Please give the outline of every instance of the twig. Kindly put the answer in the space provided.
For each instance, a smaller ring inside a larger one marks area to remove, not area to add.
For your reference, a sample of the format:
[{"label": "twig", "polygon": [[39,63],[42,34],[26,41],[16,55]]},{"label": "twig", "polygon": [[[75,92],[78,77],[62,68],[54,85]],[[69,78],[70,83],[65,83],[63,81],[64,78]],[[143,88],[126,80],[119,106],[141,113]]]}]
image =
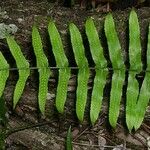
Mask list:
[{"label": "twig", "polygon": [[28,129],[42,126],[46,125],[51,124],[51,126],[55,127],[54,126],[51,122],[43,122],[41,123],[34,124],[32,125],[28,125],[16,128],[12,129],[8,129],[6,133],[6,138],[12,134],[20,131]]}]

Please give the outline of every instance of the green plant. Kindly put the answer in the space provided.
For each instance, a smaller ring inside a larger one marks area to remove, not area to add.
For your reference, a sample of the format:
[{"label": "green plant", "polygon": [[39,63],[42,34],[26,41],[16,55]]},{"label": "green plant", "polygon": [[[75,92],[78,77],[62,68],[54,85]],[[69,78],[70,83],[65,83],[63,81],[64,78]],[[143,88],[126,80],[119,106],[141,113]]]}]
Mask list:
[{"label": "green plant", "polygon": [[27,80],[30,74],[29,64],[28,62],[23,55],[19,46],[16,42],[12,36],[8,36],[6,39],[10,50],[16,62],[17,67],[19,70],[19,78],[16,85],[13,98],[13,108],[15,108],[22,94]]},{"label": "green plant", "polygon": [[87,99],[87,92],[88,88],[87,86],[89,77],[89,73],[88,62],[85,56],[84,47],[81,35],[77,27],[72,23],[71,23],[69,27],[69,28],[71,39],[72,46],[75,58],[77,65],[79,68],[78,76],[77,87],[76,96],[77,94],[76,107],[76,112],[78,119],[82,122],[84,117],[84,113]]},{"label": "green plant", "polygon": [[71,126],[70,126],[67,133],[66,146],[66,150],[73,150],[72,143],[72,139],[71,130]]},{"label": "green plant", "polygon": [[106,78],[108,71],[104,69],[107,67],[107,62],[105,58],[104,57],[103,53],[103,49],[101,45],[97,31],[93,21],[90,17],[89,19],[87,19],[85,26],[86,33],[89,43],[92,56],[95,63],[95,70],[96,74],[94,79],[94,83],[91,98],[90,116],[90,118],[93,125],[98,118],[101,108],[102,101],[103,97],[103,90],[106,82]]},{"label": "green plant", "polygon": [[63,45],[61,39],[61,38],[55,25],[53,21],[50,21],[49,25],[48,26],[48,30],[50,38],[51,44],[52,44],[52,48],[56,61],[57,66],[59,69],[59,76],[57,89],[56,100],[56,106],[57,110],[61,113],[63,113],[64,109],[64,107],[67,95],[67,86],[69,81],[70,75],[70,71],[72,70],[68,67],[69,65],[68,60],[64,52]]},{"label": "green plant", "polygon": [[[117,34],[116,27],[112,14],[108,14],[105,19],[104,28],[109,55],[112,67],[107,69],[107,61],[104,55],[104,50],[101,44],[101,40],[99,38],[97,30],[92,19],[91,18],[87,19],[85,26],[85,31],[89,44],[91,55],[95,64],[95,74],[91,96],[90,113],[90,119],[93,126],[98,118],[101,109],[103,96],[103,91],[107,78],[108,70],[111,69],[113,73],[112,75],[109,110],[109,121],[111,126],[115,129],[118,119],[123,88],[125,78],[125,74],[128,70],[128,82],[126,94],[126,104],[125,109],[127,126],[130,132],[134,129],[137,130],[142,123],[149,102],[150,94],[150,75],[149,71],[150,51],[150,26],[149,29],[147,47],[147,69],[145,72],[145,76],[141,88],[140,87],[136,75],[142,71],[140,30],[137,13],[133,10],[132,10],[129,17],[129,57],[130,67],[127,71],[124,62],[124,54],[122,51],[120,42]],[[82,122],[84,118],[84,114],[86,106],[88,93],[88,82],[90,74],[90,68],[85,54],[85,50],[81,34],[79,30],[75,24],[71,23],[69,26],[70,37],[75,60],[78,67],[76,97],[76,112],[78,119]],[[56,61],[56,66],[59,70],[59,74],[56,98],[56,107],[59,112],[63,114],[67,95],[67,88],[70,76],[71,76],[71,68],[69,67],[69,63],[64,51],[62,41],[54,22],[51,20],[48,26],[48,31],[52,48]],[[40,111],[44,114],[46,101],[46,97],[48,90],[48,81],[51,73],[47,58],[43,50],[42,41],[38,29],[33,25],[32,34],[32,42],[35,55],[36,56],[37,66],[39,73],[39,87],[38,102]],[[17,66],[19,70],[19,78],[14,93],[14,98],[13,103],[15,107],[19,100],[23,91],[25,84],[30,72],[29,64],[22,53],[19,46],[11,36],[7,36],[7,42],[11,52],[16,61]],[[1,53],[0,54],[0,75],[3,79],[0,84],[1,88],[0,94],[2,95],[9,72],[9,66]]]},{"label": "green plant", "polygon": [[9,65],[5,59],[1,52],[0,53],[0,98],[2,96],[6,83],[6,81],[9,75]]},{"label": "green plant", "polygon": [[106,37],[109,51],[110,59],[112,64],[113,70],[112,82],[110,98],[109,113],[109,121],[111,125],[111,126],[115,128],[117,123],[118,115],[119,117],[120,102],[122,94],[122,88],[124,83],[125,77],[125,69],[123,57],[122,50],[121,52],[121,47],[115,27],[115,24],[113,19],[112,14],[108,14],[106,17],[104,26],[105,32]]},{"label": "green plant", "polygon": [[37,65],[39,73],[39,91],[38,98],[39,104],[39,108],[42,114],[44,114],[46,101],[46,97],[48,92],[48,82],[50,74],[49,66],[47,57],[46,56],[44,53],[41,39],[38,29],[37,30],[36,26],[33,26],[32,31],[32,41],[34,52],[36,57]]}]

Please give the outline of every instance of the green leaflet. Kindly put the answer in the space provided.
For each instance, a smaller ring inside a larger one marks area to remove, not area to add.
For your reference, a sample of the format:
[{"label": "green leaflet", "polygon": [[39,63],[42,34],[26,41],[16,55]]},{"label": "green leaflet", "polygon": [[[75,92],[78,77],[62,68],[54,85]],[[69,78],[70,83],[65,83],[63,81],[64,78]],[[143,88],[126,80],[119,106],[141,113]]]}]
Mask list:
[{"label": "green leaflet", "polygon": [[96,28],[92,19],[90,18],[91,19],[87,19],[85,26],[86,34],[88,38],[89,43],[91,52],[93,58],[97,69],[106,68],[107,66],[107,62],[103,54],[103,49],[100,42],[98,34]]},{"label": "green leaflet", "polygon": [[117,121],[119,114],[120,106],[120,102],[122,94],[122,90],[125,78],[125,71],[120,70],[116,71],[118,70],[114,71],[112,78],[111,94],[110,94],[111,96],[110,97],[109,112],[109,121],[112,127],[115,128],[117,123]]},{"label": "green leaflet", "polygon": [[67,91],[68,83],[70,76],[70,68],[66,68],[62,69],[59,69],[59,77],[57,89],[56,100],[56,106],[57,110],[61,113],[63,113],[64,109],[64,107],[67,95]]},{"label": "green leaflet", "polygon": [[133,9],[130,13],[129,20],[129,53],[130,65],[130,69],[132,70],[136,70],[140,71],[142,69],[141,54],[141,48],[140,33],[140,29],[137,15],[135,11]]},{"label": "green leaflet", "polygon": [[[125,78],[125,73],[124,68],[125,70],[124,63],[121,48],[121,47],[117,34],[115,27],[115,25],[112,14],[108,14],[106,17],[104,26],[106,38],[107,39],[108,47],[109,51],[110,59],[111,60],[114,71],[112,78],[112,84],[110,96],[109,114],[109,121],[112,127],[115,128],[117,123],[117,121],[119,114],[120,104],[122,93],[122,89]],[[119,72],[118,69],[121,69]],[[116,69],[118,70],[115,70]]]},{"label": "green leaflet", "polygon": [[72,23],[69,25],[69,29],[71,37],[71,41],[73,50],[75,57],[76,62],[78,67],[79,67],[79,69],[84,67],[88,67],[88,62],[85,56],[84,47],[81,35],[77,27]]},{"label": "green leaflet", "polygon": [[75,57],[76,62],[78,67],[79,67],[77,89],[76,95],[77,99],[76,104],[76,112],[77,116],[80,121],[83,121],[85,108],[87,99],[87,93],[88,89],[87,85],[89,77],[89,71],[88,64],[87,60],[85,56],[83,43],[81,35],[77,27],[72,23],[71,23],[69,27],[69,28],[71,39],[72,46]]},{"label": "green leaflet", "polygon": [[63,45],[61,39],[61,38],[57,29],[54,23],[55,22],[50,21],[49,26],[48,24],[48,29],[50,40],[52,45],[52,49],[56,60],[57,67],[59,67],[59,77],[57,90],[56,99],[56,106],[57,110],[61,113],[63,113],[64,109],[64,107],[67,95],[67,88],[70,76],[70,68],[68,68],[69,65],[68,60],[64,52]]},{"label": "green leaflet", "polygon": [[9,75],[9,65],[5,59],[1,52],[0,53],[0,98],[2,96],[6,83],[7,79]]},{"label": "green leaflet", "polygon": [[112,14],[109,13],[106,17],[104,25],[105,35],[106,35],[108,47],[109,51],[110,59],[112,63],[113,69],[124,69],[124,65],[123,58],[121,50],[120,42],[119,41],[115,27],[115,25]]},{"label": "green leaflet", "polygon": [[133,128],[135,124],[135,118],[136,108],[136,104],[139,93],[139,86],[138,82],[135,77],[136,76],[136,72],[129,71],[131,72],[129,72],[128,83],[127,91],[126,96],[127,94],[126,99],[126,123],[129,130],[131,133],[131,131]]},{"label": "green leaflet", "polygon": [[32,43],[34,51],[36,58],[37,66],[39,69],[38,68],[39,74],[39,91],[38,96],[39,108],[42,114],[44,114],[46,101],[46,98],[48,90],[48,82],[50,74],[50,71],[48,67],[49,66],[47,57],[46,56],[44,53],[41,39],[38,29],[34,26],[33,25],[32,32]]},{"label": "green leaflet", "polygon": [[66,146],[66,150],[73,150],[72,143],[72,139],[71,130],[71,126],[70,126],[67,133]]},{"label": "green leaflet", "polygon": [[[147,107],[149,102],[150,96],[150,73],[148,72],[146,72],[145,77],[143,81],[142,86],[140,90],[138,101],[137,100],[136,107],[135,122],[134,127],[136,131],[140,126],[141,125],[144,118],[144,117],[146,110]],[[147,70],[149,70],[150,54],[150,25],[149,28],[148,38],[147,49]]]},{"label": "green leaflet", "polygon": [[93,125],[98,118],[101,108],[102,101],[103,97],[103,91],[105,84],[106,80],[106,76],[108,71],[102,70],[100,69],[108,67],[107,66],[107,62],[105,58],[104,59],[103,51],[96,28],[92,19],[90,18],[91,19],[87,19],[85,26],[86,34],[89,42],[91,53],[95,63],[96,73],[94,81],[94,86],[92,92],[91,101],[90,114],[90,118]]},{"label": "green leaflet", "polygon": [[13,102],[13,108],[15,108],[22,94],[27,80],[30,74],[29,64],[28,62],[23,55],[19,46],[16,42],[12,36],[8,36],[6,39],[10,50],[16,62],[16,64],[19,70],[19,78],[16,85],[14,93]]},{"label": "green leaflet", "polygon": [[136,104],[135,111],[136,112],[135,115],[135,120],[134,129],[137,130],[140,126],[141,125],[145,115],[146,109],[148,106],[149,101],[150,97],[150,73],[148,72],[147,72],[144,79],[140,92],[138,100]]},{"label": "green leaflet", "polygon": [[[133,128],[133,126],[136,130],[138,128],[140,123],[141,117],[143,114],[143,109],[144,111],[147,103],[147,100],[145,100],[142,106],[143,106],[141,113],[141,115],[139,111],[139,107],[141,106],[137,106],[141,103],[141,99],[139,102],[139,97],[142,97],[139,94],[139,86],[138,82],[135,77],[135,76],[137,72],[133,73],[133,72],[130,71],[129,73],[128,86],[127,92],[126,107],[126,122],[129,130],[131,131]],[[135,11],[133,10],[132,10],[129,17],[129,53],[130,65],[130,69],[133,70],[139,71],[142,69],[141,52],[141,48],[140,33],[140,29],[137,15]],[[144,82],[143,81],[142,89],[143,87],[142,91],[145,87],[146,86]],[[143,98],[145,97],[142,92],[142,94]],[[148,96],[147,94],[146,98]],[[138,112],[138,116],[137,114]],[[134,74],[134,77],[133,75]]]},{"label": "green leaflet", "polygon": [[108,71],[104,70],[100,70],[96,69],[96,74],[94,79],[94,83],[91,99],[90,115],[91,123],[94,125],[95,122],[98,118],[101,108],[102,101],[103,97],[103,90],[106,82],[106,78]]}]

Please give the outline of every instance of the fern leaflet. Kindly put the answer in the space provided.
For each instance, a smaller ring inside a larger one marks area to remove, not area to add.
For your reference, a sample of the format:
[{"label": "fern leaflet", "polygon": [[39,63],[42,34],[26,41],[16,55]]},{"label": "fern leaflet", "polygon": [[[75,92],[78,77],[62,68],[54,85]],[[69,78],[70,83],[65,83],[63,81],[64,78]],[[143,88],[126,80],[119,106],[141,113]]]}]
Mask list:
[{"label": "fern leaflet", "polygon": [[[138,99],[138,101],[137,101],[135,109],[136,109],[135,118],[135,122],[134,127],[136,131],[140,126],[141,125],[144,118],[144,117],[146,110],[147,107],[149,102],[150,96],[150,73],[148,72],[146,72],[146,74],[144,80],[142,84],[142,87],[141,87]],[[147,65],[148,67],[146,68],[149,68],[149,63],[150,59],[149,61],[150,55],[150,25],[149,27],[148,39],[147,50],[147,61],[148,65]]]},{"label": "fern leaflet", "polygon": [[2,53],[0,51],[0,99],[2,95],[6,84],[7,79],[9,75],[9,65],[5,59]]},{"label": "fern leaflet", "polygon": [[9,36],[5,39],[7,39],[7,42],[10,50],[14,58],[15,58],[16,64],[19,70],[19,78],[16,85],[14,93],[13,102],[13,108],[15,108],[22,94],[27,80],[30,74],[29,64],[28,62],[23,55],[19,46],[16,42],[12,36]]},{"label": "fern leaflet", "polygon": [[58,31],[54,23],[55,22],[50,21],[48,28],[48,30],[52,46],[52,48],[56,61],[57,66],[59,69],[59,77],[57,90],[56,99],[56,106],[57,110],[61,113],[63,113],[64,109],[64,107],[67,95],[67,86],[69,81],[70,75],[70,68],[68,68],[69,65],[67,57],[65,55],[62,42]]},{"label": "fern leaflet", "polygon": [[119,41],[115,27],[115,25],[112,14],[108,14],[106,17],[104,26],[106,38],[107,40],[110,57],[112,64],[114,70],[112,78],[112,82],[110,98],[109,111],[109,121],[112,127],[115,128],[117,123],[118,115],[119,117],[120,102],[122,94],[122,89],[125,77],[125,68],[123,62],[123,58],[121,50],[120,42]]},{"label": "fern leaflet", "polygon": [[44,114],[46,101],[46,98],[48,90],[48,82],[50,74],[50,71],[48,67],[49,66],[48,61],[48,60],[45,55],[43,51],[43,48],[41,39],[38,29],[34,26],[33,25],[32,32],[32,41],[34,52],[36,56],[37,66],[39,69],[38,68],[39,74],[39,92],[38,96],[39,108],[42,114]]},{"label": "fern leaflet", "polygon": [[85,26],[86,34],[89,42],[91,53],[95,63],[95,68],[96,74],[94,80],[94,84],[92,92],[91,101],[90,114],[90,118],[93,125],[98,118],[101,108],[102,101],[103,97],[103,91],[105,84],[106,80],[106,76],[108,71],[100,69],[108,67],[107,66],[107,62],[105,58],[104,57],[103,53],[103,49],[100,42],[98,34],[96,30],[96,28],[92,19],[87,19]]},{"label": "fern leaflet", "polygon": [[141,54],[141,48],[140,33],[140,29],[138,19],[138,17],[135,11],[133,9],[130,13],[129,20],[129,52],[130,66],[130,70],[135,70],[140,71],[142,69]]},{"label": "fern leaflet", "polygon": [[78,77],[77,85],[77,89],[76,96],[77,94],[76,108],[76,112],[77,116],[80,121],[83,121],[85,108],[87,99],[87,92],[88,90],[87,85],[89,77],[89,73],[88,62],[85,56],[84,52],[84,48],[82,38],[80,33],[77,27],[72,23],[71,23],[69,27],[71,39],[72,46],[75,57],[76,62],[79,68]]}]

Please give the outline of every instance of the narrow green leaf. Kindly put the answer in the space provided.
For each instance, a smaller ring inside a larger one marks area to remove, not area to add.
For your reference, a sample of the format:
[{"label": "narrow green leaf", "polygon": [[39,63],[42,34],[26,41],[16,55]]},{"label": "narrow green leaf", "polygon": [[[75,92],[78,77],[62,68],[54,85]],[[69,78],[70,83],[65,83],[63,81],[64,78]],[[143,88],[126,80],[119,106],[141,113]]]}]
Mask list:
[{"label": "narrow green leaf", "polygon": [[106,78],[108,71],[104,70],[100,70],[96,69],[96,74],[94,79],[93,92],[92,90],[91,101],[90,114],[91,124],[92,122],[93,126],[97,119],[98,119],[101,108],[102,101],[103,97],[103,92],[106,81]]},{"label": "narrow green leaf", "polygon": [[113,69],[122,69],[124,70],[120,71],[114,70],[113,76],[112,79],[112,84],[110,97],[109,114],[109,121],[112,127],[115,128],[117,123],[117,121],[119,114],[120,104],[122,92],[123,83],[125,79],[125,73],[124,68],[125,69],[123,58],[123,55],[121,49],[121,47],[118,36],[116,31],[115,26],[114,20],[112,14],[108,14],[106,17],[104,27],[106,37],[107,41],[110,58],[110,59],[112,63]]},{"label": "narrow green leaf", "polygon": [[[146,72],[145,77],[143,81],[142,86],[140,90],[139,96],[136,106],[135,122],[134,127],[136,131],[141,125],[145,115],[146,109],[148,106],[148,105],[150,98],[150,73],[148,72]],[[149,66],[150,58],[150,25],[149,27],[148,37],[147,50],[147,71],[150,71],[149,69],[150,65]]]},{"label": "narrow green leaf", "polygon": [[146,114],[146,109],[148,106],[148,105],[150,98],[150,73],[148,72],[147,72],[142,85],[139,96],[135,109],[135,122],[134,127],[136,131],[141,125],[143,120],[144,120],[145,112]]},{"label": "narrow green leaf", "polygon": [[112,82],[111,91],[110,98],[109,113],[109,121],[112,127],[115,128],[117,123],[118,115],[119,117],[120,103],[122,94],[123,86],[125,78],[125,71],[120,70],[116,71],[118,70],[114,71],[112,78]]},{"label": "narrow green leaf", "polygon": [[86,33],[89,43],[92,56],[92,57],[94,60],[96,66],[94,67],[99,69],[102,68],[106,68],[107,66],[107,62],[103,54],[103,49],[101,44],[100,41],[96,28],[92,19],[90,18],[91,19],[87,19],[85,26]]},{"label": "narrow green leaf", "polygon": [[62,69],[59,69],[59,76],[57,89],[56,100],[56,106],[57,110],[61,113],[63,113],[64,109],[65,102],[67,97],[67,91],[68,83],[70,76],[70,68],[66,68]]},{"label": "narrow green leaf", "polygon": [[85,56],[84,48],[82,38],[80,33],[77,27],[72,23],[71,23],[69,27],[71,39],[72,46],[75,57],[76,62],[79,68],[77,85],[77,89],[76,93],[77,97],[76,106],[76,112],[77,116],[80,121],[83,121],[85,108],[87,99],[87,93],[88,89],[87,85],[89,77],[89,73],[88,62]]},{"label": "narrow green leaf", "polygon": [[39,107],[42,114],[44,114],[46,102],[46,99],[48,91],[48,81],[50,74],[50,73],[49,69],[45,68],[40,69],[42,70],[39,69],[39,92],[38,96],[39,102]]},{"label": "narrow green leaf", "polygon": [[56,66],[60,68],[59,71],[59,77],[57,90],[56,99],[56,106],[57,110],[61,113],[63,113],[67,95],[67,88],[70,76],[70,70],[68,66],[69,66],[68,60],[65,54],[63,46],[60,35],[54,23],[55,22],[50,21],[49,26],[48,24],[48,29],[50,40],[52,45],[52,49],[56,60]]},{"label": "narrow green leaf", "polygon": [[70,126],[67,133],[66,146],[66,150],[73,150],[72,143],[72,139],[71,130],[71,126]]},{"label": "narrow green leaf", "polygon": [[124,69],[124,65],[123,58],[122,54],[121,47],[118,37],[115,27],[115,25],[114,20],[112,14],[109,13],[106,17],[104,25],[105,34],[107,39],[107,43],[109,51],[110,59],[112,63],[113,68],[116,69]]},{"label": "narrow green leaf", "polygon": [[7,42],[10,50],[16,62],[16,64],[19,70],[19,78],[16,85],[14,93],[13,102],[13,108],[15,108],[22,94],[27,80],[30,74],[29,64],[28,62],[23,55],[21,51],[20,47],[16,42],[12,36],[9,36],[5,39],[7,39]]},{"label": "narrow green leaf", "polygon": [[135,124],[135,118],[136,108],[136,104],[139,93],[139,86],[138,82],[135,77],[136,76],[136,72],[134,72],[130,71],[129,74],[128,80],[128,84],[126,96],[126,123],[129,130],[131,133],[131,131],[133,128]]},{"label": "narrow green leaf", "polygon": [[94,80],[94,82],[91,99],[90,116],[90,118],[93,125],[98,118],[101,108],[102,101],[103,97],[103,89],[105,85],[106,80],[106,76],[108,71],[104,70],[98,70],[107,67],[107,62],[105,58],[104,57],[103,53],[103,49],[101,45],[100,41],[96,28],[92,19],[90,18],[91,19],[87,19],[85,26],[86,34],[89,42],[91,53],[95,63],[96,73]]},{"label": "narrow green leaf", "polygon": [[76,112],[78,119],[82,122],[84,118],[84,114],[87,98],[87,90],[88,92],[87,85],[89,77],[89,69],[87,68],[81,68],[83,69],[79,69],[78,76],[77,89],[76,94],[77,92],[76,97],[77,97],[76,106]]},{"label": "narrow green leaf", "polygon": [[52,49],[56,60],[56,63],[57,67],[68,67],[69,63],[68,64],[68,60],[65,54],[61,38],[59,33],[53,21],[50,21],[48,26],[48,30],[50,39],[52,45]]},{"label": "narrow green leaf", "polygon": [[5,59],[1,52],[0,53],[0,98],[2,96],[6,83],[7,79],[9,75],[9,65]]},{"label": "narrow green leaf", "polygon": [[73,49],[73,50],[75,57],[76,62],[78,67],[80,68],[84,67],[88,67],[88,62],[85,56],[84,47],[81,35],[77,27],[72,23],[69,25],[69,28],[71,37],[71,41]]},{"label": "narrow green leaf", "polygon": [[129,52],[130,68],[132,70],[138,70],[138,71],[142,69],[141,54],[141,46],[140,33],[140,29],[138,19],[138,17],[135,11],[133,10],[132,10],[129,17]]},{"label": "narrow green leaf", "polygon": [[38,96],[39,108],[42,114],[44,114],[46,101],[46,98],[48,90],[48,82],[50,74],[50,71],[48,67],[49,66],[47,57],[46,56],[44,53],[41,39],[38,29],[34,26],[33,25],[32,32],[32,43],[34,51],[36,58],[37,66],[39,69],[38,68],[39,74],[39,91]]}]

